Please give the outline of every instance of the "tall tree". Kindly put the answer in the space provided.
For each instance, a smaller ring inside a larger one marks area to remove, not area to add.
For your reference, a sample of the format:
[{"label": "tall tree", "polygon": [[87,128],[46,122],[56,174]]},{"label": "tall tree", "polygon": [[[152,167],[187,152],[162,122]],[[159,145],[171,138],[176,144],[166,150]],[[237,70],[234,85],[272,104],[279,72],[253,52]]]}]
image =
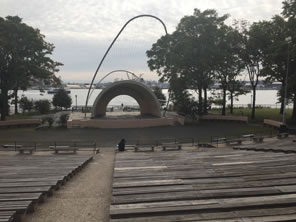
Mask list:
[{"label": "tall tree", "polygon": [[[193,89],[197,91],[199,96],[198,100],[199,114],[206,111],[207,105],[207,90],[213,79],[217,38],[218,30],[224,25],[224,21],[228,18],[228,15],[219,16],[215,10],[209,10],[201,11],[195,8],[193,15],[183,17],[177,27],[176,31],[170,36],[163,37],[157,41],[147,53],[148,59],[148,65],[151,70],[156,70],[161,77],[169,80],[170,81],[178,81],[181,79],[185,84],[184,89]],[[202,95],[204,92],[204,100]]]},{"label": "tall tree", "polygon": [[53,44],[48,43],[44,40],[45,36],[41,34],[39,30],[31,27],[22,22],[22,19],[17,16],[8,16],[5,18],[0,18],[0,70],[1,108],[1,120],[5,120],[7,114],[8,104],[8,91],[13,89],[15,97],[15,105],[17,108],[17,91],[20,89],[25,89],[36,81],[37,79],[42,80],[46,83],[50,83],[54,78],[54,73],[58,71],[57,67],[62,64],[54,61],[48,56],[52,54],[54,48]]},{"label": "tall tree", "polygon": [[289,46],[288,50],[289,54],[288,65],[288,89],[292,99],[293,103],[292,119],[295,123],[296,119],[296,30],[296,0],[286,0],[284,1],[283,2],[283,9],[282,14],[287,20],[287,36],[291,37],[291,41],[288,46]]},{"label": "tall tree", "polygon": [[270,43],[270,40],[266,36],[266,22],[254,22],[248,29],[245,25],[242,32],[243,36],[243,41],[241,53],[241,57],[245,65],[249,78],[252,90],[253,97],[252,106],[252,111],[251,118],[253,119],[255,118],[256,98],[256,91],[258,83],[260,78],[264,78],[264,75],[262,71],[262,65],[264,57],[264,49],[266,49]]},{"label": "tall tree", "polygon": [[[233,90],[233,88],[230,88],[230,83],[235,83],[236,77],[240,74],[244,67],[244,65],[240,57],[240,47],[242,38],[239,32],[233,28],[226,25],[220,29],[220,36],[219,40],[217,44],[217,49],[215,69],[215,78],[220,82],[220,86],[222,90],[222,115],[226,115],[226,98],[227,90]],[[232,108],[233,106],[233,97],[232,99]]]},{"label": "tall tree", "polygon": [[283,114],[284,100],[284,90],[286,86],[286,76],[288,69],[287,55],[289,43],[286,40],[288,34],[287,29],[287,23],[282,16],[277,15],[272,18],[272,20],[265,23],[267,32],[265,34],[267,39],[269,39],[269,45],[265,49],[262,71],[265,76],[267,81],[278,81],[282,83],[282,86],[279,94],[280,98],[281,106],[280,113]]}]

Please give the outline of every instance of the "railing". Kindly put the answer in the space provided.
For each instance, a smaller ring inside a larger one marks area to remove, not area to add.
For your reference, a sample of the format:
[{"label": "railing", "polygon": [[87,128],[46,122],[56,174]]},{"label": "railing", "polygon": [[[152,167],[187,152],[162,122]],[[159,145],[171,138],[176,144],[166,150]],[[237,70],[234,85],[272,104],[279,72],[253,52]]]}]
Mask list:
[{"label": "railing", "polygon": [[[116,147],[118,141],[110,143],[110,141],[41,141],[36,142],[32,141],[10,141],[2,141],[0,145],[1,150],[15,150],[17,146],[28,147],[34,147],[38,151],[45,151],[52,150],[48,147],[53,146],[65,146],[76,147],[82,150],[93,150],[97,148],[104,147]],[[216,144],[217,142],[214,137],[209,137],[199,138],[195,137],[181,138],[171,138],[155,139],[151,138],[147,139],[126,139],[126,145],[149,144],[149,145],[160,146],[164,143],[171,143],[182,144],[188,146],[195,146],[199,144]],[[223,138],[228,139],[232,139],[242,137],[240,136],[223,136]],[[265,136],[271,136],[277,135],[271,130],[269,135],[264,135]],[[9,145],[9,148],[1,148],[5,145]]]}]

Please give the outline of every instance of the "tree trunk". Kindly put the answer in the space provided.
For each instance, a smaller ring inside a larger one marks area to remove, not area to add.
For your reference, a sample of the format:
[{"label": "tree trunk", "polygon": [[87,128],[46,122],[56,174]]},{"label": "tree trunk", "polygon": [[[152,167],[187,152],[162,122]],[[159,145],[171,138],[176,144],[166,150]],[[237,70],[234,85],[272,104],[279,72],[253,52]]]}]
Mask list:
[{"label": "tree trunk", "polygon": [[17,87],[14,91],[14,102],[15,110],[15,114],[18,114],[18,99],[17,92],[18,94],[18,90]]},{"label": "tree trunk", "polygon": [[226,89],[227,88],[223,87],[223,93],[222,108],[222,115],[226,115]]},{"label": "tree trunk", "polygon": [[253,95],[252,110],[251,119],[255,119],[255,109],[256,95],[256,87],[253,87]]},{"label": "tree trunk", "polygon": [[207,114],[207,105],[208,107],[207,102],[207,88],[204,88],[204,103],[203,110],[204,114]]},{"label": "tree trunk", "polygon": [[8,91],[7,89],[3,89],[2,87],[1,91],[2,89],[1,94],[2,94],[1,101],[1,120],[6,120],[7,113],[8,107]]},{"label": "tree trunk", "polygon": [[282,82],[281,81],[282,85],[280,91],[280,98],[281,96],[280,101],[281,101],[280,114],[284,115],[283,114],[284,110],[284,104],[285,100],[284,96],[285,97],[284,93],[285,85],[285,77]]},{"label": "tree trunk", "polygon": [[230,113],[233,114],[233,92],[230,92],[230,103],[231,101],[230,108]]},{"label": "tree trunk", "polygon": [[295,93],[293,100],[293,108],[291,120],[294,122],[296,122],[296,95]]},{"label": "tree trunk", "polygon": [[284,109],[284,102],[281,97],[281,105],[280,110],[280,114],[283,115]]},{"label": "tree trunk", "polygon": [[198,91],[199,94],[198,99],[199,100],[198,103],[198,114],[201,115],[202,113],[202,106],[203,108],[202,103],[202,88],[199,88]]}]

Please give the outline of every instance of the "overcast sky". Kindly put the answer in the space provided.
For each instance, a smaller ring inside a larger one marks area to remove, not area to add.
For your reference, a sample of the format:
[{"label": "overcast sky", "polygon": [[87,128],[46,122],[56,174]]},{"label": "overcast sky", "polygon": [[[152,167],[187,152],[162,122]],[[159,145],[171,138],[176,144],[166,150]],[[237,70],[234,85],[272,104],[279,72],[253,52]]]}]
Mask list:
[{"label": "overcast sky", "polygon": [[[64,64],[60,72],[56,75],[61,76],[63,81],[68,82],[90,81],[103,55],[117,33],[125,23],[129,19],[137,15],[144,14],[152,14],[162,19],[168,28],[168,32],[172,33],[182,17],[186,15],[192,15],[195,7],[202,10],[209,9],[216,9],[220,15],[227,13],[231,15],[229,22],[234,19],[245,19],[252,22],[271,18],[272,16],[281,12],[282,0],[171,0],[0,0],[0,16],[4,17],[8,15],[18,15],[29,25],[40,29],[42,34],[46,35],[46,40],[54,44],[56,48],[53,55],[53,59]],[[101,71],[97,77],[95,82],[97,82],[107,73],[117,69],[125,69],[137,74],[144,73],[144,79],[158,79],[157,75],[150,72],[146,64],[147,59],[145,53],[158,38],[165,34],[161,24],[157,21],[150,18],[141,18],[129,24],[125,32],[123,32],[103,64]],[[125,78],[124,74],[116,74],[107,81],[116,78]]]}]

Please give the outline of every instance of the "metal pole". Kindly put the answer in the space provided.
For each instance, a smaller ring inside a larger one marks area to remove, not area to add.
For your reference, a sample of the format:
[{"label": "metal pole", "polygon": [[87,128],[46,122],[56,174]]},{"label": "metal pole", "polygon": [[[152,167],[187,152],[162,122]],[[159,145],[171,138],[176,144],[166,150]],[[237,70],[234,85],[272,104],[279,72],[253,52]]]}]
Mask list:
[{"label": "metal pole", "polygon": [[77,110],[77,95],[75,95],[76,105],[76,112]]},{"label": "metal pole", "polygon": [[[112,42],[105,53],[99,64],[97,68],[90,84],[90,86],[87,95],[86,99],[85,108],[87,108],[90,92],[94,81],[98,72],[99,71],[102,64],[105,59],[105,58],[115,42],[127,25],[132,21],[138,18],[143,17],[149,17],[153,18],[157,20],[163,25],[165,32],[166,35],[168,35],[167,29],[163,21],[157,17],[152,15],[146,14],[142,14],[144,15],[139,15],[134,17],[127,21],[116,36],[113,40]],[[85,112],[85,116],[86,118],[86,114]]]}]

